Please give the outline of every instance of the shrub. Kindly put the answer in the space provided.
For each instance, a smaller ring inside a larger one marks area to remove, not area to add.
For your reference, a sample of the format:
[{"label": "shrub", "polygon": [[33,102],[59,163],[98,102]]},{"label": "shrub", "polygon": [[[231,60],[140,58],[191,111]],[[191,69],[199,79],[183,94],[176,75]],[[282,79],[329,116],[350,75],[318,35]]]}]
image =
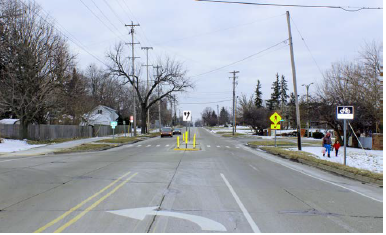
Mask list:
[{"label": "shrub", "polygon": [[322,139],[324,136],[324,134],[320,132],[314,132],[312,135],[313,138],[316,139]]}]

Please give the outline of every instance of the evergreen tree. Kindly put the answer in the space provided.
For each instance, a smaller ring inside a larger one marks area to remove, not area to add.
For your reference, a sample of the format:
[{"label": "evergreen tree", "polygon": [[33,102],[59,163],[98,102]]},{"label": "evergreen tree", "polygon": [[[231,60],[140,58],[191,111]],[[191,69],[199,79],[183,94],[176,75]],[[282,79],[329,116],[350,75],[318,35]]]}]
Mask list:
[{"label": "evergreen tree", "polygon": [[280,101],[282,109],[283,109],[283,107],[287,105],[287,100],[289,97],[288,93],[287,95],[288,89],[287,81],[285,80],[285,76],[283,75],[281,76],[280,89],[281,87],[280,92]]},{"label": "evergreen tree", "polygon": [[278,108],[280,103],[280,98],[281,94],[280,89],[280,84],[279,75],[277,72],[276,76],[276,80],[273,83],[271,89],[272,87],[273,92],[271,94],[271,99],[267,101],[267,106],[269,110],[273,110]]},{"label": "evergreen tree", "polygon": [[224,108],[226,107],[222,107],[220,112],[220,116],[219,119],[220,125],[224,125],[230,122],[230,116],[229,112]]},{"label": "evergreen tree", "polygon": [[262,96],[261,88],[261,84],[259,80],[258,81],[255,92],[255,102],[254,102],[256,107],[258,108],[262,107],[262,103],[263,101],[261,96]]}]

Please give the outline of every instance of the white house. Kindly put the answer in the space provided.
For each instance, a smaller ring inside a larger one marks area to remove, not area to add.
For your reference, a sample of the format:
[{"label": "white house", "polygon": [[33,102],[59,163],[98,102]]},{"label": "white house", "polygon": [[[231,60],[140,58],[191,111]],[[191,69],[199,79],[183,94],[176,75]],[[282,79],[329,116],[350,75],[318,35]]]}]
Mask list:
[{"label": "white house", "polygon": [[100,105],[99,105],[87,114],[84,114],[82,118],[83,118],[83,121],[79,124],[82,126],[106,125],[110,125],[111,121],[116,121],[118,117],[118,115],[115,110],[106,106]]}]

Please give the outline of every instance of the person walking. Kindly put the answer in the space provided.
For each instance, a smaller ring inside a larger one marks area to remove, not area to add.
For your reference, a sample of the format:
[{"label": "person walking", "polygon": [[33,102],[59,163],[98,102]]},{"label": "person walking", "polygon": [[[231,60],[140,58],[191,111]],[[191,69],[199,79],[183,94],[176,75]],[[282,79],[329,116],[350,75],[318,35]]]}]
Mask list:
[{"label": "person walking", "polygon": [[325,156],[325,152],[329,153],[328,154],[329,159],[330,157],[331,146],[332,142],[331,139],[331,135],[328,131],[327,133],[323,139],[322,144],[323,147],[326,148],[326,151],[323,152],[323,156]]},{"label": "person walking", "polygon": [[334,150],[335,148],[336,158],[338,154],[338,151],[341,145],[340,144],[338,141],[339,140],[336,140],[333,146]]}]

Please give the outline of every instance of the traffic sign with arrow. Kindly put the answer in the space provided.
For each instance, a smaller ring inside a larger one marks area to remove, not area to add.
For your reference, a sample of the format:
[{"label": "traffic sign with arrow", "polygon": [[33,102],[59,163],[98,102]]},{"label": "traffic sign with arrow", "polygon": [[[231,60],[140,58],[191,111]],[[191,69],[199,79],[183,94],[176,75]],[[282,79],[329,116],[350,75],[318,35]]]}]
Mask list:
[{"label": "traffic sign with arrow", "polygon": [[191,111],[189,110],[185,110],[187,111],[183,111],[183,121],[189,121],[189,123],[192,119]]}]

